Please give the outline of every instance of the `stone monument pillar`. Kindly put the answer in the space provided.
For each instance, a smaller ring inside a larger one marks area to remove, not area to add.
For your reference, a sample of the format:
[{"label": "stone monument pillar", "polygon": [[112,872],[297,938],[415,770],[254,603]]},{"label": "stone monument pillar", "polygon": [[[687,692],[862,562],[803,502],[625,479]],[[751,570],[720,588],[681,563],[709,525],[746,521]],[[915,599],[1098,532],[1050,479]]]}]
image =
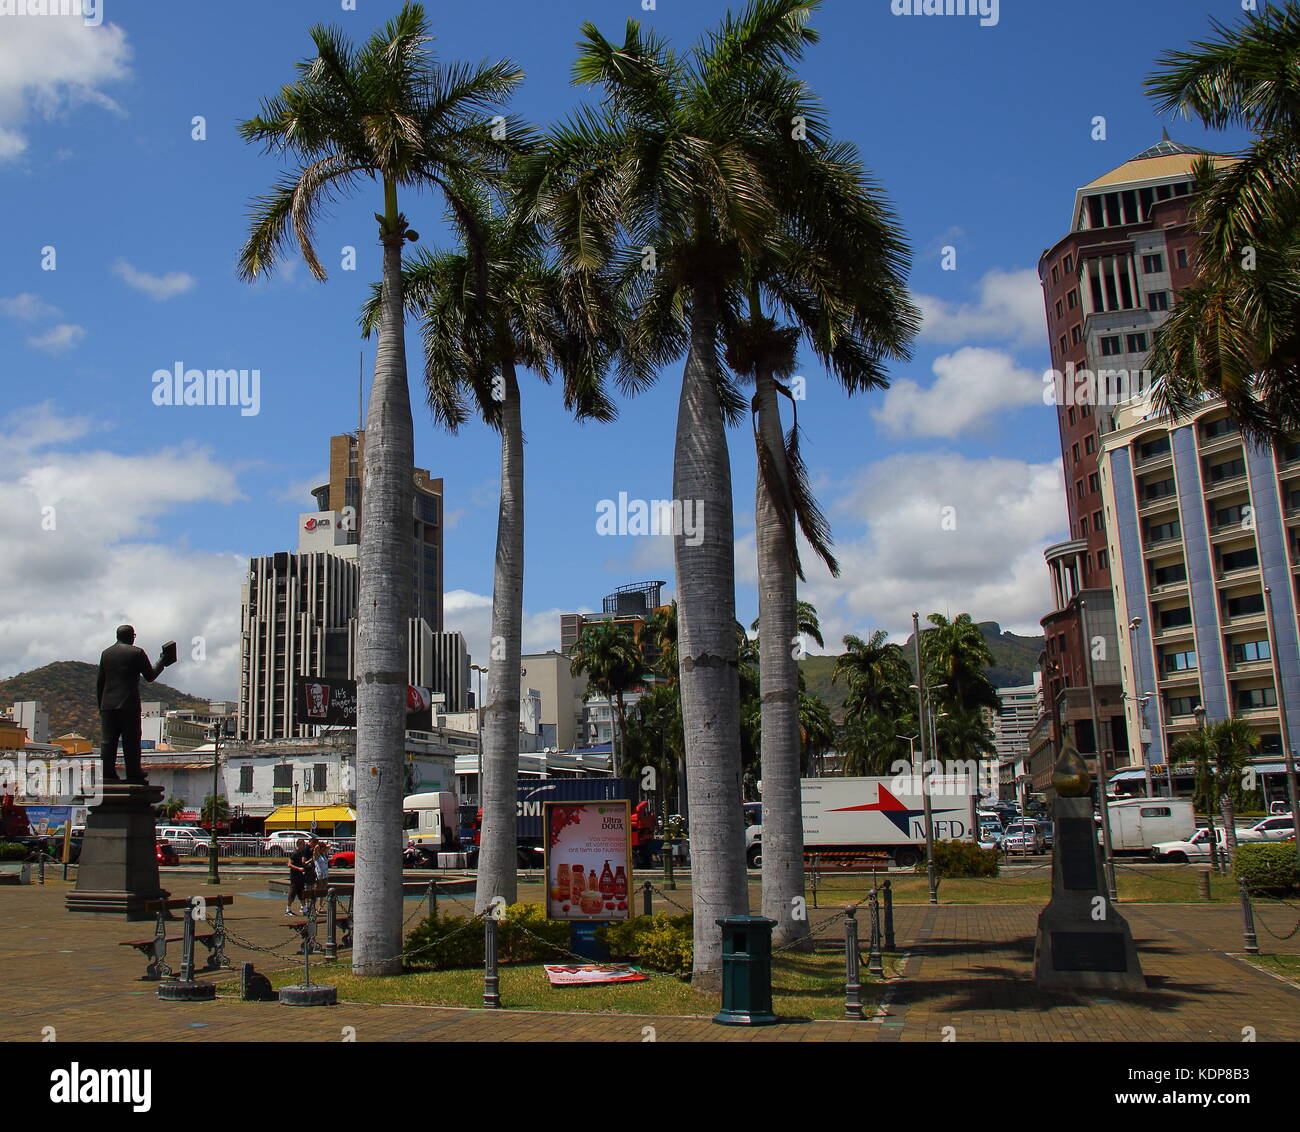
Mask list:
[{"label": "stone monument pillar", "polygon": [[90,809],[79,861],[76,887],[65,898],[65,909],[71,912],[104,913],[122,916],[128,920],[144,920],[152,918],[144,909],[145,902],[166,898],[168,893],[160,887],[157,863],[154,807],[162,803],[164,790],[159,786],[109,781],[103,785],[103,801]]},{"label": "stone monument pillar", "polygon": [[1067,745],[1056,767],[1053,779],[1055,832],[1052,865],[1052,898],[1039,916],[1035,949],[1035,982],[1041,987],[1145,990],[1146,985],[1128,923],[1107,896],[1089,790],[1091,776],[1078,752]]}]

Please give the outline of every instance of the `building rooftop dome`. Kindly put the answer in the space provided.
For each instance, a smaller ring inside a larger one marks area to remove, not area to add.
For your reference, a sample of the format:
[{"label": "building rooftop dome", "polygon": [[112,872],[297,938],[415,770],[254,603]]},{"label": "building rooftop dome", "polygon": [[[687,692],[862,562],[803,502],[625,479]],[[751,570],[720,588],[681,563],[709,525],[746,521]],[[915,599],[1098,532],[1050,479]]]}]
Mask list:
[{"label": "building rooftop dome", "polygon": [[1112,185],[1160,179],[1189,173],[1198,158],[1209,155],[1218,164],[1232,162],[1238,159],[1174,141],[1169,136],[1165,129],[1160,141],[1144,150],[1126,162],[1106,173],[1083,188],[1088,189]]}]

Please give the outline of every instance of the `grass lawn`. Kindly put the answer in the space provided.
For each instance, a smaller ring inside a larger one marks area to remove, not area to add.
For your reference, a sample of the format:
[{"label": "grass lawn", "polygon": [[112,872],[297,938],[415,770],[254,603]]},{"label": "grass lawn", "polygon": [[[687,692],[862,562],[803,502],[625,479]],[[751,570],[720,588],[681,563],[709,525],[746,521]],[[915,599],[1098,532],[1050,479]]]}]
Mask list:
[{"label": "grass lawn", "polygon": [[[500,992],[503,1005],[510,1009],[685,1016],[711,1016],[720,1008],[719,996],[695,994],[686,981],[649,971],[647,982],[601,986],[551,987],[540,964],[500,967]],[[416,969],[401,975],[382,978],[353,977],[347,964],[313,963],[312,980],[337,986],[339,1002],[462,1007],[482,1007],[483,974],[481,969],[438,971]],[[842,951],[778,956],[773,963],[773,1010],[781,1017],[841,1020],[844,1009],[844,961]],[[886,984],[867,975],[864,955],[861,976],[863,1004],[869,1017]],[[301,968],[271,974],[274,987],[301,983]],[[886,974],[896,974],[897,957],[886,956]]]},{"label": "grass lawn", "polygon": [[1294,955],[1257,955],[1248,957],[1248,961],[1281,976],[1291,982],[1300,985],[1300,956]]}]

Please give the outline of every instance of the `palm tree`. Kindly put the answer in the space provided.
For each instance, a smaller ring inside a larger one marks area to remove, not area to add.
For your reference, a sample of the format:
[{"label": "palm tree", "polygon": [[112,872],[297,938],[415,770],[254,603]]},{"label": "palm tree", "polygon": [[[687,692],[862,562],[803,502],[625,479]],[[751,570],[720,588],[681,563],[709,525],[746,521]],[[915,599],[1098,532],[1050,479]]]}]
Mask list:
[{"label": "palm tree", "polygon": [[[217,825],[223,823],[228,819],[230,812],[230,807],[227,799],[222,794],[215,797],[208,795],[204,800],[201,810],[200,823],[215,832]],[[215,811],[215,821],[212,819]]]},{"label": "palm tree", "polygon": [[612,748],[613,761],[617,766],[619,759],[619,738],[625,727],[625,694],[643,683],[644,678],[642,654],[633,635],[625,626],[612,621],[590,623],[584,626],[571,653],[571,672],[574,677],[586,672],[590,688],[598,691],[614,708],[615,724]]},{"label": "palm tree", "polygon": [[661,684],[647,689],[627,713],[622,734],[622,759],[618,772],[627,777],[639,777],[646,766],[654,768],[661,813],[669,814],[669,800],[675,796],[679,786],[679,767],[684,754],[684,741],[679,690],[676,684]]},{"label": "palm tree", "polygon": [[166,800],[160,808],[161,815],[169,820],[174,820],[177,814],[186,808],[186,801],[182,798],[173,796],[166,799]]},{"label": "palm tree", "polygon": [[[581,419],[610,420],[616,414],[602,391],[602,374],[618,343],[618,321],[608,291],[577,273],[561,273],[546,255],[541,231],[506,202],[494,202],[486,186],[463,184],[448,218],[460,239],[460,250],[419,254],[402,274],[407,306],[422,319],[427,397],[434,416],[454,434],[475,413],[501,436],[501,471],[491,630],[492,651],[481,757],[483,823],[476,881],[476,911],[483,912],[499,897],[512,904],[517,896],[516,794],[523,606],[524,446],[517,367],[528,367],[548,382],[554,370],[562,373],[565,404]],[[362,325],[368,334],[380,317],[381,297],[377,289],[363,313]],[[514,143],[522,153],[530,142],[521,130]]]},{"label": "palm tree", "polygon": [[[819,615],[813,603],[800,599],[795,602],[795,630],[797,635],[810,637],[820,647],[824,647],[824,641],[820,628]],[[761,624],[761,618],[755,618],[750,627],[750,631],[759,632]],[[757,640],[762,641],[760,632]]]},{"label": "palm tree", "polygon": [[675,599],[671,604],[655,610],[651,613],[641,631],[640,640],[644,655],[657,654],[654,664],[647,664],[671,684],[676,684],[679,676],[677,646],[677,604]]},{"label": "palm tree", "polygon": [[1159,376],[1157,401],[1178,415],[1194,408],[1206,392],[1222,397],[1247,433],[1274,439],[1300,426],[1300,200],[1300,112],[1295,75],[1300,62],[1300,4],[1289,0],[1284,7],[1268,7],[1234,28],[1214,20],[1215,39],[1193,44],[1190,51],[1167,51],[1146,86],[1160,110],[1199,118],[1207,128],[1244,127],[1257,135],[1239,161],[1224,162],[1206,154],[1193,165],[1196,193],[1192,220],[1200,235],[1196,285],[1181,293],[1179,305],[1156,333],[1149,364]]},{"label": "palm tree", "polygon": [[954,716],[980,708],[998,709],[999,703],[995,687],[985,671],[995,661],[985,638],[969,614],[963,613],[951,621],[942,614],[932,613],[927,618],[932,628],[923,630],[921,640],[922,662],[926,671],[927,682],[932,685],[947,685],[935,695],[936,708],[947,711]]},{"label": "palm tree", "polygon": [[896,716],[874,711],[859,715],[846,721],[839,738],[840,749],[843,755],[843,774],[847,776],[873,776],[893,774],[900,761],[911,767],[909,745],[899,737],[902,727]]},{"label": "palm tree", "polygon": [[846,719],[862,719],[874,714],[898,720],[910,711],[911,695],[908,690],[913,678],[902,646],[889,642],[887,631],[877,630],[866,640],[851,634],[843,638],[844,653],[837,657],[832,676],[833,684],[844,678],[848,686],[844,709]]},{"label": "palm tree", "polygon": [[960,762],[976,767],[986,759],[996,757],[997,752],[992,733],[981,708],[943,713],[942,718],[936,718],[935,731],[941,756],[936,752],[935,757],[941,757],[944,763]]},{"label": "palm tree", "polygon": [[817,0],[751,0],[739,16],[730,15],[686,55],[677,55],[660,37],[629,20],[622,45],[614,44],[586,23],[574,80],[603,88],[603,109],[583,112],[553,132],[549,158],[535,173],[535,198],[548,215],[565,264],[593,269],[616,263],[637,316],[630,327],[625,356],[634,379],[685,354],[675,449],[673,498],[700,522],[689,534],[685,522],[674,538],[683,714],[687,746],[695,904],[693,987],[710,993],[720,985],[721,935],[717,919],[748,911],[740,795],[739,688],[736,668],[733,511],[725,423],[741,406],[722,370],[720,326],[731,319],[745,288],[745,261],[757,257],[779,224],[791,193],[780,182],[792,142],[782,70],[812,38],[806,24]]},{"label": "palm tree", "polygon": [[[1239,719],[1226,719],[1208,725],[1181,737],[1171,746],[1170,756],[1172,763],[1193,762],[1196,773],[1196,801],[1211,816],[1217,802],[1223,820],[1229,865],[1236,853],[1235,799],[1240,793],[1243,774],[1251,764],[1253,752],[1260,742],[1259,734],[1246,721]],[[1210,835],[1213,842],[1215,835],[1211,818]]]},{"label": "palm tree", "polygon": [[317,25],[310,30],[317,57],[298,64],[299,79],[261,103],[260,114],[240,124],[241,135],[299,163],[253,206],[250,232],[240,257],[240,274],[250,280],[269,272],[285,252],[291,231],[313,276],[327,278],[313,246],[313,221],[337,195],[369,179],[383,186],[383,212],[375,214],[384,251],[379,335],[365,436],[357,642],[357,871],[353,971],[378,976],[400,972],[402,943],[401,872],[403,762],[405,745],[406,630],[412,602],[409,541],[412,504],[413,434],[403,337],[402,247],[416,236],[399,210],[398,189],[434,186],[455,206],[455,181],[466,182],[498,168],[508,148],[495,139],[486,115],[521,81],[514,64],[440,67],[428,49],[427,23],[422,5],[407,2],[396,17],[356,50],[339,30]]},{"label": "palm tree", "polygon": [[835,745],[837,731],[829,707],[821,697],[806,691],[801,687],[799,694],[799,709],[801,748],[801,766],[803,775],[820,774],[821,757]]}]

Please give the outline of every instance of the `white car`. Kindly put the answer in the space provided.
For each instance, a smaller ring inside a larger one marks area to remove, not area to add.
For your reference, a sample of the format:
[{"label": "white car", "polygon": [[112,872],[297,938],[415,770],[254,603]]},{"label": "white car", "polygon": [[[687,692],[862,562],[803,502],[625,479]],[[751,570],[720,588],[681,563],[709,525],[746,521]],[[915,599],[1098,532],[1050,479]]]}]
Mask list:
[{"label": "white car", "polygon": [[272,855],[287,856],[293,852],[299,839],[310,840],[314,835],[308,831],[298,830],[290,830],[288,831],[276,831],[267,836],[263,843],[263,851]]},{"label": "white car", "polygon": [[1238,841],[1278,841],[1286,839],[1294,832],[1294,824],[1291,815],[1267,817],[1245,830],[1238,830]]},{"label": "white car", "polygon": [[1001,842],[1000,847],[1004,853],[1041,853],[1044,848],[1044,833],[1038,822],[1024,819],[1008,824]]},{"label": "white car", "polygon": [[179,854],[198,855],[209,853],[210,843],[207,831],[192,827],[162,826],[156,828],[155,835],[156,839],[170,842]]},{"label": "white car", "polygon": [[[1158,843],[1152,847],[1151,853],[1154,860],[1177,863],[1194,862],[1209,862],[1211,858],[1208,828],[1200,828],[1189,840]],[[1219,854],[1226,852],[1227,841],[1225,829],[1216,825],[1215,832]],[[1240,828],[1236,830],[1239,843],[1247,839],[1243,836],[1246,831]]]}]

